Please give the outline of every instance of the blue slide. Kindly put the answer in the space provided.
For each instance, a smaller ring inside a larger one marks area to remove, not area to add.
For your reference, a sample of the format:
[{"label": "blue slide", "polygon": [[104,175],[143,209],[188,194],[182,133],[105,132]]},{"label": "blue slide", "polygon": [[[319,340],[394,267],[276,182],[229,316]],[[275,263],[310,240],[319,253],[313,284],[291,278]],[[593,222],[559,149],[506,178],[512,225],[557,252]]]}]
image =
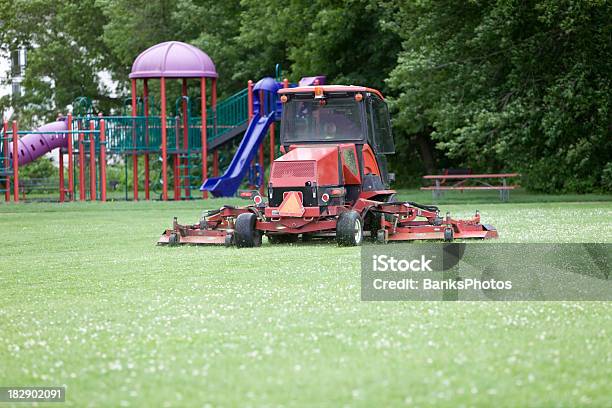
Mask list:
[{"label": "blue slide", "polygon": [[255,156],[267,132],[270,125],[274,122],[276,113],[274,111],[266,116],[262,116],[258,113],[255,113],[240,144],[238,149],[225,173],[221,176],[206,179],[200,188],[200,191],[209,191],[216,197],[229,197],[234,196],[247,172],[251,163]]}]

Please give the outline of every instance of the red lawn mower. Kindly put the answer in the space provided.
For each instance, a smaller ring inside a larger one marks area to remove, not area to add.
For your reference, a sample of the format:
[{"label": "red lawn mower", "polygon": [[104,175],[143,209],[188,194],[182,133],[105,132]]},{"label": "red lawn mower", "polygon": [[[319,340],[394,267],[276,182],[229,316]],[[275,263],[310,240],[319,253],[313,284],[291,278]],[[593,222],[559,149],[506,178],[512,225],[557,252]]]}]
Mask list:
[{"label": "red lawn mower", "polygon": [[256,247],[261,245],[264,234],[272,244],[315,239],[319,237],[334,237],[339,245],[350,246],[360,245],[366,236],[383,243],[387,241],[477,239],[498,238],[495,227],[481,223],[478,211],[471,220],[454,220],[448,213],[442,216],[436,206],[396,201],[395,191],[388,188],[390,175],[387,171],[385,155],[395,153],[388,110],[380,91],[365,87],[328,85],[290,88],[277,90],[283,106],[280,137],[283,155],[272,162],[267,199],[257,194],[253,199],[255,204],[239,208],[228,206],[208,212],[197,225],[180,225],[175,218],[172,228],[165,231],[159,240],[158,244],[221,244],[242,247]]}]

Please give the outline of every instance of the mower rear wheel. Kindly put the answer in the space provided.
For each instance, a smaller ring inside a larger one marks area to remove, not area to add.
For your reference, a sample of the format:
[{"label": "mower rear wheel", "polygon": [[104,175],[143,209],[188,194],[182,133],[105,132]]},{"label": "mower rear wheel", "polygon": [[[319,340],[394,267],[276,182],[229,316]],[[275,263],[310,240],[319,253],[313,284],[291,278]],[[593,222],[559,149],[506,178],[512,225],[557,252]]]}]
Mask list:
[{"label": "mower rear wheel", "polygon": [[342,212],[338,217],[336,228],[336,238],[339,246],[356,246],[361,245],[363,238],[363,222],[359,214],[355,211],[351,211]]},{"label": "mower rear wheel", "polygon": [[261,246],[262,242],[262,235],[260,231],[256,230],[255,226],[256,224],[257,218],[255,214],[249,212],[240,214],[236,219],[234,233],[234,237],[235,243],[238,248],[255,247]]}]

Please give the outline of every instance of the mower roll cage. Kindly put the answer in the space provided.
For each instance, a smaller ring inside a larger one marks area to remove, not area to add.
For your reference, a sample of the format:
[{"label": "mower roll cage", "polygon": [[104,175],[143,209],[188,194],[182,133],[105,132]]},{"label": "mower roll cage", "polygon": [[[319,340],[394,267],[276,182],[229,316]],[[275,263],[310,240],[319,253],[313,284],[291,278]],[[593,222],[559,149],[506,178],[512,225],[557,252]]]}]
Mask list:
[{"label": "mower roll cage", "polygon": [[[289,116],[292,111],[290,104],[296,103],[300,101],[312,101],[316,100],[313,93],[297,93],[290,96],[284,107],[280,135],[281,144],[287,149],[291,144],[335,144],[344,142],[362,144],[368,143],[378,155],[394,154],[395,150],[391,128],[390,118],[386,102],[376,94],[372,92],[330,92],[325,94],[325,98],[320,100],[323,107],[329,99],[341,98],[354,104],[359,108],[361,133],[360,137],[347,137],[338,135],[335,137],[323,140],[306,139],[296,140],[292,136],[290,127],[294,125],[295,117]],[[355,96],[359,94],[362,95],[362,99],[358,101]]]}]

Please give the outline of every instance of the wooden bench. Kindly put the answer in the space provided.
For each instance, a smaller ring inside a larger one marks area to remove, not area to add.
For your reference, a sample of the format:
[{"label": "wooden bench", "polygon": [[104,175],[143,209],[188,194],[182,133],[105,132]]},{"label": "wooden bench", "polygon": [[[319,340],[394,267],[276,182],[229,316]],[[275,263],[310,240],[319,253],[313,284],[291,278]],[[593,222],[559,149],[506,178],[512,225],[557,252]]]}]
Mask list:
[{"label": "wooden bench", "polygon": [[[461,191],[468,190],[497,190],[500,194],[500,200],[505,201],[509,201],[509,192],[518,186],[508,184],[508,179],[520,176],[520,173],[502,173],[500,174],[456,174],[434,175],[424,175],[423,179],[435,181],[435,185],[422,187],[421,190],[431,190],[434,199],[439,198],[443,196],[444,191],[457,190]],[[500,180],[502,184],[492,184],[486,180]],[[465,185],[470,181],[480,185]]]}]

